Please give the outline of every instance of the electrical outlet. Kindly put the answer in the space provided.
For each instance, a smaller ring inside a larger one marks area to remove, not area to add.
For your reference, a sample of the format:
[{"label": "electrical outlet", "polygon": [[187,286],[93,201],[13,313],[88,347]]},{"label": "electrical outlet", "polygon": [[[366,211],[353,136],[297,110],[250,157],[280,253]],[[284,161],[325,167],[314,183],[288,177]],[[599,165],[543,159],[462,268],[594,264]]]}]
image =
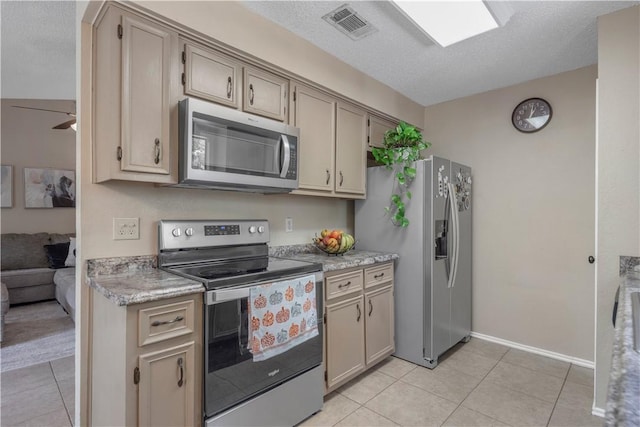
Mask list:
[{"label": "electrical outlet", "polygon": [[137,240],[140,238],[139,227],[139,218],[113,218],[113,240]]},{"label": "electrical outlet", "polygon": [[293,219],[290,217],[286,217],[285,222],[285,231],[288,232],[292,232],[293,230]]}]

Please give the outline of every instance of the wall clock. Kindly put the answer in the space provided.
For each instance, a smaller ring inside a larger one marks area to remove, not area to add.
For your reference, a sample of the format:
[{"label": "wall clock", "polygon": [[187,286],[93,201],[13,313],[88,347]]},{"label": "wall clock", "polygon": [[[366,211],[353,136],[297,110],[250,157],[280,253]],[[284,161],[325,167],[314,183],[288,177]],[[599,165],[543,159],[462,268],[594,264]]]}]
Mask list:
[{"label": "wall clock", "polygon": [[550,105],[546,100],[539,98],[531,98],[523,101],[517,105],[512,114],[512,123],[517,130],[524,133],[531,133],[536,132],[544,128],[550,121],[552,117],[552,109]]}]

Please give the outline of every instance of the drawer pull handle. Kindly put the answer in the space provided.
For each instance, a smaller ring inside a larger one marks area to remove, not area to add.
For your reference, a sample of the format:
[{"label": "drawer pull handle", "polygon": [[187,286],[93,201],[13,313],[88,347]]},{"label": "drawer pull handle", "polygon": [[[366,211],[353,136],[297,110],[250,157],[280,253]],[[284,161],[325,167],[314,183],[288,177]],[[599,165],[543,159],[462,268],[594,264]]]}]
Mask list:
[{"label": "drawer pull handle", "polygon": [[361,312],[359,304],[356,304],[357,312],[358,313],[357,316],[357,321],[358,323],[361,317]]},{"label": "drawer pull handle", "polygon": [[370,309],[368,314],[370,318],[371,315],[373,310],[373,308],[372,301],[370,300],[369,299],[369,303]]},{"label": "drawer pull handle", "polygon": [[339,174],[340,176],[340,180],[339,185],[341,186],[343,185],[343,181],[344,179],[342,171],[340,171]]},{"label": "drawer pull handle", "polygon": [[330,176],[331,176],[329,169],[326,169],[326,185],[328,185],[330,180]]},{"label": "drawer pull handle", "polygon": [[254,89],[252,84],[250,84],[249,87],[249,97],[250,105],[253,105],[254,101]]},{"label": "drawer pull handle", "polygon": [[384,272],[377,275],[374,275],[374,278],[377,279],[378,279],[384,276]]},{"label": "drawer pull handle", "polygon": [[177,363],[179,370],[179,375],[180,375],[179,379],[177,383],[178,387],[182,387],[182,386],[184,383],[184,365],[183,358],[181,357],[177,359]]},{"label": "drawer pull handle", "polygon": [[184,320],[184,317],[182,316],[177,316],[175,319],[167,321],[155,321],[151,323],[151,326],[154,327],[175,323]]},{"label": "drawer pull handle", "polygon": [[231,76],[229,76],[227,82],[227,98],[229,99],[231,98],[232,90],[232,81]]},{"label": "drawer pull handle", "polygon": [[351,283],[351,281],[349,281],[343,284],[338,285],[338,288],[341,289],[344,287],[348,287]]}]

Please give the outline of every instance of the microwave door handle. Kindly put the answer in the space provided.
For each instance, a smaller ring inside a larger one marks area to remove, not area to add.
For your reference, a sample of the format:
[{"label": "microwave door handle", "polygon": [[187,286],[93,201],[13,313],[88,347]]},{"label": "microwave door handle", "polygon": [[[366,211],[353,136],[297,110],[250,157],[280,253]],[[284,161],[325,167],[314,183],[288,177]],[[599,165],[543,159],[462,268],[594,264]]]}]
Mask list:
[{"label": "microwave door handle", "polygon": [[[284,158],[282,162],[280,173],[280,178],[286,178],[289,169],[291,158],[291,149],[289,141],[287,135],[282,134],[280,137],[281,147],[281,151],[284,150]],[[281,158],[282,160],[282,155]]]}]

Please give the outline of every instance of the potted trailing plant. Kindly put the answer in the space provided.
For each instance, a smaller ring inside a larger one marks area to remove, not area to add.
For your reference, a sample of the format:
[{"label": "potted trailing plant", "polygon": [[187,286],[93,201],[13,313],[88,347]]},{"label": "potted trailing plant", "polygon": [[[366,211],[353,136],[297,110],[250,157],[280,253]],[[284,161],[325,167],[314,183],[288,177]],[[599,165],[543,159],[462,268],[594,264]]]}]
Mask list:
[{"label": "potted trailing plant", "polygon": [[372,154],[376,162],[383,165],[394,173],[396,183],[390,199],[391,204],[385,208],[390,217],[393,224],[402,227],[408,227],[409,221],[405,215],[407,203],[411,198],[409,187],[416,174],[415,162],[421,158],[421,151],[428,148],[431,144],[423,140],[422,134],[416,127],[401,121],[396,127],[387,131],[384,136],[383,147],[372,147]]}]

